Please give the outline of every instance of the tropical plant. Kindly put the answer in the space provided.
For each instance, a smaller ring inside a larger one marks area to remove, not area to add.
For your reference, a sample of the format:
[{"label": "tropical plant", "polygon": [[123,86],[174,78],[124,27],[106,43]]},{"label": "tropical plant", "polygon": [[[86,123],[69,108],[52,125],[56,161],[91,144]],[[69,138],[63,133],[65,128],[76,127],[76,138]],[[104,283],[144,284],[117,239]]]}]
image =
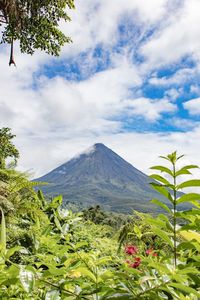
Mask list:
[{"label": "tropical plant", "polygon": [[34,0],[2,0],[0,3],[0,25],[4,25],[2,29],[2,42],[11,44],[11,51],[10,64],[15,64],[13,56],[13,43],[15,40],[19,40],[21,52],[26,53],[33,54],[36,49],[39,49],[53,55],[59,55],[60,49],[63,44],[72,40],[68,37],[58,28],[60,21],[71,21],[66,11],[67,8],[71,9],[74,8],[74,0],[50,0],[46,1]]},{"label": "tropical plant", "polygon": [[118,238],[119,246],[118,251],[120,251],[123,246],[127,244],[132,243],[134,240],[134,244],[143,248],[150,247],[154,244],[154,248],[157,242],[159,244],[158,237],[151,229],[151,225],[147,223],[146,219],[147,219],[148,214],[143,213],[135,211],[134,211],[131,219],[126,224],[121,227],[119,233]]},{"label": "tropical plant", "polygon": [[[111,226],[95,224],[89,220],[85,221],[80,214],[75,214],[62,206],[62,197],[60,196],[47,201],[42,193],[38,192],[38,199],[42,213],[47,217],[31,219],[31,214],[23,212],[28,225],[24,227],[33,242],[31,248],[29,243],[17,243],[12,245],[6,241],[6,223],[4,214],[1,210],[0,251],[0,299],[13,299],[76,300],[85,299],[90,300],[159,300],[163,299],[176,300],[198,300],[200,296],[200,263],[199,254],[200,250],[199,231],[199,193],[178,193],[181,189],[190,186],[195,186],[199,185],[199,180],[188,180],[183,183],[177,181],[178,176],[189,174],[189,170],[197,166],[190,165],[177,169],[177,162],[181,158],[174,152],[165,158],[173,167],[156,166],[152,169],[164,172],[172,177],[172,182],[167,178],[157,174],[152,175],[154,188],[167,198],[173,206],[172,209],[157,199],[152,201],[166,210],[167,214],[152,217],[144,214],[136,213],[138,218],[134,217],[133,229],[127,240],[123,252],[117,253],[117,239]],[[193,206],[185,212],[178,211],[179,204],[188,200]],[[149,244],[145,236],[148,231],[157,236],[157,246],[153,242],[153,238]]]},{"label": "tropical plant", "polygon": [[[190,221],[190,215],[198,216],[199,212],[198,208],[192,208],[187,211],[182,212],[178,210],[179,204],[187,202],[195,206],[199,206],[200,197],[200,193],[194,193],[180,194],[179,192],[186,188],[193,187],[200,187],[200,180],[195,179],[191,179],[183,182],[178,181],[179,178],[185,175],[191,175],[190,170],[199,167],[196,165],[187,165],[182,167],[178,169],[177,164],[179,160],[184,156],[182,155],[178,157],[177,152],[173,152],[173,153],[166,156],[160,156],[171,164],[171,168],[164,166],[155,166],[150,169],[161,171],[159,172],[167,174],[168,178],[166,178],[161,175],[155,174],[151,175],[151,178],[155,179],[157,182],[151,183],[152,187],[166,198],[172,206],[172,210],[164,203],[157,199],[152,200],[153,203],[159,206],[167,212],[170,218],[162,216],[157,219],[160,228],[155,230],[157,235],[158,235],[167,242],[169,246],[173,248],[173,254],[174,268],[177,264],[178,249],[181,248],[181,244],[178,245],[178,236],[184,228],[188,228],[188,226],[181,227],[177,221],[181,219],[186,221],[186,222]],[[161,228],[169,232],[168,237],[166,233],[160,230]],[[155,220],[151,219],[151,224],[155,224]]]},{"label": "tropical plant", "polygon": [[13,158],[14,165],[16,165],[17,161],[17,160],[19,157],[19,152],[16,148],[12,142],[12,141],[15,136],[11,133],[11,129],[6,127],[4,127],[0,129],[0,169],[5,169],[6,167],[6,160],[9,158]]}]

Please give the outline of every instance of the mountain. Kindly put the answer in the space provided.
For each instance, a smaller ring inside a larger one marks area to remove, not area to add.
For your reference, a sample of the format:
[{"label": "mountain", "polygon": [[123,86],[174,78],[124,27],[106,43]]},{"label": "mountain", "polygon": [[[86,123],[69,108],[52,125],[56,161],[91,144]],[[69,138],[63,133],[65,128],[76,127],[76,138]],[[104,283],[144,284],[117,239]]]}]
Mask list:
[{"label": "mountain", "polygon": [[129,212],[133,209],[145,212],[151,212],[156,210],[155,206],[149,202],[153,198],[161,198],[159,194],[151,188],[149,182],[153,181],[149,177],[137,169],[103,144],[97,143],[84,152],[58,167],[47,174],[35,180],[50,183],[46,186],[42,187],[43,192],[51,197],[62,193],[65,202],[70,202],[81,203],[85,207],[100,204],[104,209],[121,212]]}]

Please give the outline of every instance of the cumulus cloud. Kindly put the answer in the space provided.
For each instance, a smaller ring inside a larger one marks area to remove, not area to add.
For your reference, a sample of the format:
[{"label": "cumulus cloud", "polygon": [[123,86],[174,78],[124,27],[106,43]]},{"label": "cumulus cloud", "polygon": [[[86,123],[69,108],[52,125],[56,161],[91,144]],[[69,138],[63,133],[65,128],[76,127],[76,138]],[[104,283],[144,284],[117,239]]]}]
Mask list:
[{"label": "cumulus cloud", "polygon": [[137,1],[121,0],[110,1],[102,0],[88,0],[83,2],[81,1],[77,2],[75,11],[69,12],[73,21],[69,24],[62,23],[61,27],[63,31],[71,36],[74,42],[71,46],[66,46],[63,50],[63,55],[76,55],[80,52],[94,47],[99,44],[106,44],[107,47],[110,47],[117,42],[118,36],[118,24],[123,17],[128,15],[135,20],[135,24],[139,23],[144,26],[147,25],[149,26],[155,24],[163,15],[165,11],[167,0],[155,0],[148,2],[145,0],[135,0]]},{"label": "cumulus cloud", "polygon": [[142,54],[147,58],[147,63],[151,65],[153,64],[158,66],[167,64],[172,63],[179,60],[186,55],[192,55],[195,59],[199,60],[200,36],[199,26],[200,10],[200,2],[196,0],[183,1],[183,5],[184,6],[180,5],[180,9],[172,14],[171,20],[168,20],[167,24],[155,32],[154,36],[150,39],[148,43],[144,44],[141,50]]},{"label": "cumulus cloud", "polygon": [[183,104],[185,109],[187,109],[191,115],[200,115],[200,98],[194,98],[196,99],[192,99],[188,101]]},{"label": "cumulus cloud", "polygon": [[167,113],[174,112],[177,108],[177,106],[166,99],[157,99],[140,98],[133,100],[129,100],[129,113],[134,115],[138,115],[151,122],[155,121],[161,118],[161,114],[163,113]]},{"label": "cumulus cloud", "polygon": [[156,85],[167,86],[184,84],[185,82],[190,81],[195,77],[198,76],[199,71],[195,68],[181,68],[180,66],[180,69],[176,71],[173,75],[163,76],[159,78],[157,75],[153,75],[149,80],[149,83],[153,84],[151,85]]}]

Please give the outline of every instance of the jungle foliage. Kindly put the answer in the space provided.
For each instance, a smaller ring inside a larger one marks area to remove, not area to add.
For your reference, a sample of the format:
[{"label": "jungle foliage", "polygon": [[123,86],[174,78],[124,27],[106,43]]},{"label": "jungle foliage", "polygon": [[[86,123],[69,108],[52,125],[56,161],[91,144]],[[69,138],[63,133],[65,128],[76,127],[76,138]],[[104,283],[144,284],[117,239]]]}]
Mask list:
[{"label": "jungle foliage", "polygon": [[[176,163],[182,158],[175,152],[163,158],[168,162],[169,166],[155,165],[152,170],[160,171],[161,175],[157,173],[152,175],[154,188],[167,198],[174,208],[172,209],[157,199],[153,199],[152,202],[162,208],[166,213],[153,216],[136,212],[118,230],[114,221],[104,223],[101,216],[109,216],[98,207],[79,213],[74,213],[62,205],[62,195],[47,201],[41,191],[35,192],[29,180],[22,174],[14,170],[1,169],[0,176],[0,196],[5,200],[0,202],[1,207],[0,212],[0,299],[30,300],[34,299],[55,300],[67,299],[71,300],[80,299],[112,300],[165,299],[198,300],[200,296],[200,210],[200,194],[194,193],[181,194],[177,192],[187,187],[200,186],[200,180],[189,180],[182,182],[178,178],[190,174],[190,170],[198,166],[190,165],[178,168]],[[183,202],[189,202],[192,206],[188,211],[179,211],[179,205]]]}]

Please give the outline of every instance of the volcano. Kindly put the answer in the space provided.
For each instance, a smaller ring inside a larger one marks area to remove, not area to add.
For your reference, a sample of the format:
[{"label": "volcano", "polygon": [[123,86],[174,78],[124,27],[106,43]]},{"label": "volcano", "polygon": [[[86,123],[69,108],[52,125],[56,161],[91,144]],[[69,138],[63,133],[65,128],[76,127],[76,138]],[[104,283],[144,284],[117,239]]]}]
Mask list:
[{"label": "volcano", "polygon": [[106,210],[115,211],[125,213],[130,212],[134,209],[144,212],[154,212],[159,209],[149,202],[153,198],[162,198],[159,194],[151,188],[150,182],[153,181],[146,175],[137,169],[113,151],[101,143],[97,143],[85,151],[43,176],[37,179],[37,181],[48,182],[49,184],[43,187],[42,190],[47,196],[55,196],[61,194],[63,195],[64,203],[71,202],[83,205],[83,207],[98,205],[102,206]]}]

